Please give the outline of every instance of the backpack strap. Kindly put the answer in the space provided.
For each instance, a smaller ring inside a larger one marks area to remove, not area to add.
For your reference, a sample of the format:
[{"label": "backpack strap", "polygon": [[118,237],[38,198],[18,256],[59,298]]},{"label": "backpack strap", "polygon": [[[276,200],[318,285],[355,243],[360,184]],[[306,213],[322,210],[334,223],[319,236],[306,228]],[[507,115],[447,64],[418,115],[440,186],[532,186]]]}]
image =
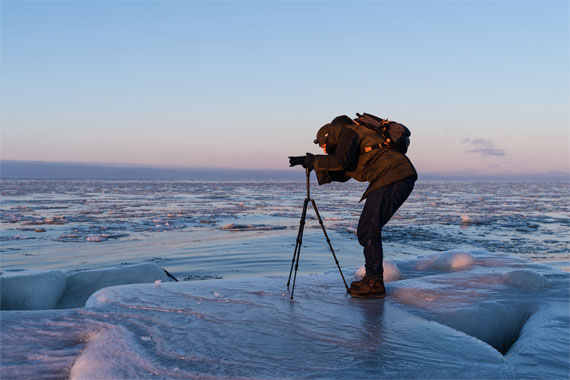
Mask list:
[{"label": "backpack strap", "polygon": [[383,142],[385,143],[378,143],[371,146],[365,147],[362,149],[361,150],[361,154],[370,152],[370,151],[383,148],[390,147],[390,144],[387,142]]},{"label": "backpack strap", "polygon": [[374,145],[366,147],[363,148],[360,153],[362,154],[367,153],[373,150],[382,148],[382,145],[378,143]]},{"label": "backpack strap", "polygon": [[354,119],[353,122],[358,125],[366,128],[373,131],[381,136],[384,140],[384,142],[372,145],[373,146],[365,147],[361,150],[361,153],[367,153],[373,150],[378,149],[389,146],[392,141],[390,136],[388,132],[390,121],[382,119],[366,114],[363,115],[374,117],[373,121],[378,121],[381,125],[377,126],[362,120],[362,115],[358,114],[356,115],[359,116],[359,119]]}]

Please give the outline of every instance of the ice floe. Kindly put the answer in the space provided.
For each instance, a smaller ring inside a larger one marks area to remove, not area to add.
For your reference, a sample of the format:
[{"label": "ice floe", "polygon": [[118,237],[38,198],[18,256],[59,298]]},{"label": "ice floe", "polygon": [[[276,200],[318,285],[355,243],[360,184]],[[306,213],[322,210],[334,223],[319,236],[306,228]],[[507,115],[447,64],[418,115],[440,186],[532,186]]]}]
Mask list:
[{"label": "ice floe", "polygon": [[71,272],[57,271],[21,270],[12,271],[8,270],[0,273],[1,310],[32,310],[83,307],[90,295],[102,288],[118,285],[138,283],[151,283],[157,280],[168,280],[166,274],[163,269],[155,264],[148,263],[125,265],[111,268]]},{"label": "ice floe", "polygon": [[[386,283],[388,296],[384,299],[355,299],[347,295],[338,271],[297,277],[294,300],[290,299],[285,275],[204,281],[169,282],[156,278],[151,283],[103,287],[90,296],[84,308],[42,311],[2,311],[2,368],[6,378],[36,378],[46,374],[75,379],[256,378],[463,379],[566,379],[569,373],[570,335],[569,296],[570,274],[512,256],[492,254],[481,250],[458,250],[394,261],[385,266],[385,274],[398,273],[398,278]],[[92,273],[77,282],[78,287],[96,283],[105,286],[104,277]],[[357,273],[355,269],[345,271],[350,277]],[[22,365],[32,358],[35,365]],[[432,265],[442,261],[451,265]]]}]

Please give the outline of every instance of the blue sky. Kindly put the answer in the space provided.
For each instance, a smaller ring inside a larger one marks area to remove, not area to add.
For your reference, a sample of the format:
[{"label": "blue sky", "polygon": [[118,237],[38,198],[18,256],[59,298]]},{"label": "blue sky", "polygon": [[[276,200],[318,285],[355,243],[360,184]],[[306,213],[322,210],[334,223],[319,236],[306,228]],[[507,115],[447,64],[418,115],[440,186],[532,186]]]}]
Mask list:
[{"label": "blue sky", "polygon": [[132,163],[158,165],[240,168],[287,168],[287,155],[319,152],[312,142],[317,129],[337,115],[367,112],[402,122],[413,131],[409,155],[420,172],[533,173],[569,170],[569,3],[565,1],[417,1],[319,2],[69,1],[1,1],[1,159],[17,160]]}]

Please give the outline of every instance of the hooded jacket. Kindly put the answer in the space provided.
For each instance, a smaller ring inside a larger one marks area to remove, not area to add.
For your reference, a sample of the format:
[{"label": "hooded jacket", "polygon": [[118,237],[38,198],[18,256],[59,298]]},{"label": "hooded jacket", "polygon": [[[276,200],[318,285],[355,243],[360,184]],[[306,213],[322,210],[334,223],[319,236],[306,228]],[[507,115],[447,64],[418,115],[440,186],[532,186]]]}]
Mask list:
[{"label": "hooded jacket", "polygon": [[360,201],[364,200],[372,191],[408,177],[413,177],[417,180],[417,172],[408,157],[395,149],[387,147],[371,150],[367,152],[365,148],[373,146],[382,141],[380,136],[375,132],[365,127],[356,124],[347,116],[342,116],[334,119],[328,129],[328,135],[326,139],[326,145],[327,155],[315,155],[314,168],[319,185],[335,181],[344,182],[352,178],[358,181],[370,183]]}]

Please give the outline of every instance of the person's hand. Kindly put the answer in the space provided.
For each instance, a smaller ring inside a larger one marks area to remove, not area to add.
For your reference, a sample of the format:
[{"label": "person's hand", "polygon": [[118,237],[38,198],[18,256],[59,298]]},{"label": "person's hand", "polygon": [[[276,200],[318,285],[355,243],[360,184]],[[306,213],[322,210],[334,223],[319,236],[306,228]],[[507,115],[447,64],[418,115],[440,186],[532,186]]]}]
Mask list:
[{"label": "person's hand", "polygon": [[314,170],[314,167],[315,155],[314,155],[310,153],[306,153],[306,157],[302,165],[302,166],[310,171]]}]

